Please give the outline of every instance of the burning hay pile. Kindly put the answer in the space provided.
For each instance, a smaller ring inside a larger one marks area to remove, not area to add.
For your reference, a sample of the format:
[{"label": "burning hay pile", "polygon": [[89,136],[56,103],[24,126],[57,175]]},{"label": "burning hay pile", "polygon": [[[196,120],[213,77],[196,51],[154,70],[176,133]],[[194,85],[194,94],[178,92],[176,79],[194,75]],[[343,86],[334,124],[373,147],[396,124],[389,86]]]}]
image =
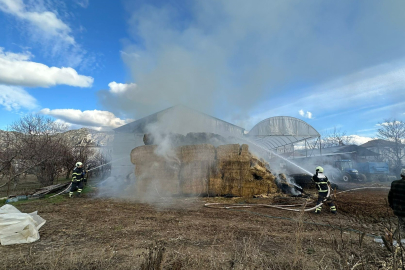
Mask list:
[{"label": "burning hay pile", "polygon": [[163,195],[181,194],[198,196],[201,195],[230,195],[248,197],[258,194],[277,192],[277,187],[275,183],[275,178],[267,168],[264,162],[255,157],[249,152],[248,145],[231,144],[215,147],[210,144],[200,144],[198,145],[188,145],[176,147],[173,149],[172,153],[164,157],[157,155],[156,150],[157,146],[153,145],[147,145],[135,148],[131,153],[131,160],[135,167],[135,174],[137,179],[136,188],[138,195],[148,192],[149,189],[154,189]]}]

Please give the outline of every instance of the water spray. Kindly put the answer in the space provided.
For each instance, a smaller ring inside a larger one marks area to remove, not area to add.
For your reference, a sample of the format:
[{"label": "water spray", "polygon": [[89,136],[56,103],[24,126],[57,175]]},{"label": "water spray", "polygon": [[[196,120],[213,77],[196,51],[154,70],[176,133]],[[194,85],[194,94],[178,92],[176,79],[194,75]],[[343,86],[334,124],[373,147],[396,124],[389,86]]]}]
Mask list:
[{"label": "water spray", "polygon": [[313,174],[309,171],[300,166],[286,158],[269,149],[265,148],[264,147],[249,139],[241,138],[240,139],[247,141],[247,142],[252,144],[260,148],[265,151],[274,155],[295,166],[306,173],[310,175],[312,175]]}]

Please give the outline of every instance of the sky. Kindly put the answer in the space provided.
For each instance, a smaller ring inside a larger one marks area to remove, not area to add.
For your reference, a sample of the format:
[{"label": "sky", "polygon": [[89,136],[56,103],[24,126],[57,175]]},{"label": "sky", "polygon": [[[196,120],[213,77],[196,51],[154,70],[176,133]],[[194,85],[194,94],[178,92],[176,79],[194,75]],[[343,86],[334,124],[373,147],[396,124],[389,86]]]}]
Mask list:
[{"label": "sky", "polygon": [[183,104],[250,130],[257,123],[266,118],[276,116],[291,116],[304,120],[322,134],[336,127],[355,137],[358,144],[376,136],[377,125],[389,119],[405,120],[405,17],[403,13],[405,2],[400,0],[327,1],[209,0],[96,0],[0,0],[0,129],[7,129],[12,122],[29,113],[39,113],[67,124],[71,128],[89,127],[98,130],[110,130],[173,105]]}]

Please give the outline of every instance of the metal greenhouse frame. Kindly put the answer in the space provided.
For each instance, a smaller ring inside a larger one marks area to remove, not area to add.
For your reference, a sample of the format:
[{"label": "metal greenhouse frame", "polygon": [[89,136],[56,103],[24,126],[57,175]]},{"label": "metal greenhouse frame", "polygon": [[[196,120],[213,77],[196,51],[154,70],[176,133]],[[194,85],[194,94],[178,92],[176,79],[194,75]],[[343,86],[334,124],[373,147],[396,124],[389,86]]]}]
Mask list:
[{"label": "metal greenhouse frame", "polygon": [[[247,135],[249,139],[264,148],[277,153],[290,153],[294,158],[294,144],[296,144],[304,142],[306,156],[311,156],[317,145],[319,142],[319,151],[321,155],[321,135],[309,124],[297,118],[286,116],[279,116],[275,117],[271,117],[263,120],[257,124],[249,131]],[[316,139],[315,143],[311,146],[310,141],[314,140]],[[292,151],[286,147],[292,145]]]}]

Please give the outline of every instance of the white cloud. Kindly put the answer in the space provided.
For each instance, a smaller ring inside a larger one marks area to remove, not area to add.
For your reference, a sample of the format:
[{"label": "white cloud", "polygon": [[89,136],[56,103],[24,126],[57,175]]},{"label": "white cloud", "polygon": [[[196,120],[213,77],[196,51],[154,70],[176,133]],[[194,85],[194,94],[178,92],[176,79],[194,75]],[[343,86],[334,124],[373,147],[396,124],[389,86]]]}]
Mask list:
[{"label": "white cloud", "polygon": [[72,35],[71,37],[71,31],[70,27],[57,17],[56,13],[48,11],[32,11],[28,10],[28,6],[24,4],[23,0],[0,0],[0,10],[6,13],[8,13],[22,20],[27,22],[34,27],[42,32],[42,34],[47,36],[54,37],[60,39],[69,44],[73,45],[76,43]]},{"label": "white cloud", "polygon": [[312,118],[312,113],[308,111],[306,113],[301,109],[300,111],[299,109],[299,114],[303,117],[310,119]]},{"label": "white cloud", "polygon": [[376,126],[384,126],[386,127],[400,124],[402,122],[398,121],[394,121],[396,122],[390,121],[392,122],[385,122],[376,124]]},{"label": "white cloud", "polygon": [[125,84],[121,83],[117,83],[114,81],[108,84],[108,85],[110,89],[108,90],[112,93],[117,94],[123,93],[129,91],[135,91],[135,90],[137,86],[135,83]]},{"label": "white cloud", "polygon": [[77,4],[83,8],[87,8],[89,5],[89,0],[75,0],[76,4]]},{"label": "white cloud", "polygon": [[40,63],[29,61],[32,56],[29,52],[20,54],[7,52],[3,52],[3,48],[0,47],[0,83],[5,84],[25,86],[36,87],[47,87],[62,84],[80,87],[91,87],[94,79],[91,77],[78,74],[75,69],[68,67],[56,68],[58,67],[49,67]]},{"label": "white cloud", "polygon": [[357,135],[352,135],[348,136],[351,140],[353,144],[360,145],[368,142],[369,141],[373,140],[374,139],[370,137],[366,137]]},{"label": "white cloud", "polygon": [[48,107],[39,111],[43,114],[51,116],[66,122],[67,123],[75,125],[92,127],[93,128],[116,128],[123,125],[133,121],[132,119],[128,119],[124,120],[117,117],[112,113],[107,111],[93,110],[88,110],[84,111],[73,109],[58,109],[50,110]]},{"label": "white cloud", "polygon": [[10,111],[14,110],[18,110],[22,108],[27,109],[34,109],[38,106],[37,104],[37,100],[23,89],[19,87],[12,86],[0,85],[0,105],[4,107],[6,110]]}]

